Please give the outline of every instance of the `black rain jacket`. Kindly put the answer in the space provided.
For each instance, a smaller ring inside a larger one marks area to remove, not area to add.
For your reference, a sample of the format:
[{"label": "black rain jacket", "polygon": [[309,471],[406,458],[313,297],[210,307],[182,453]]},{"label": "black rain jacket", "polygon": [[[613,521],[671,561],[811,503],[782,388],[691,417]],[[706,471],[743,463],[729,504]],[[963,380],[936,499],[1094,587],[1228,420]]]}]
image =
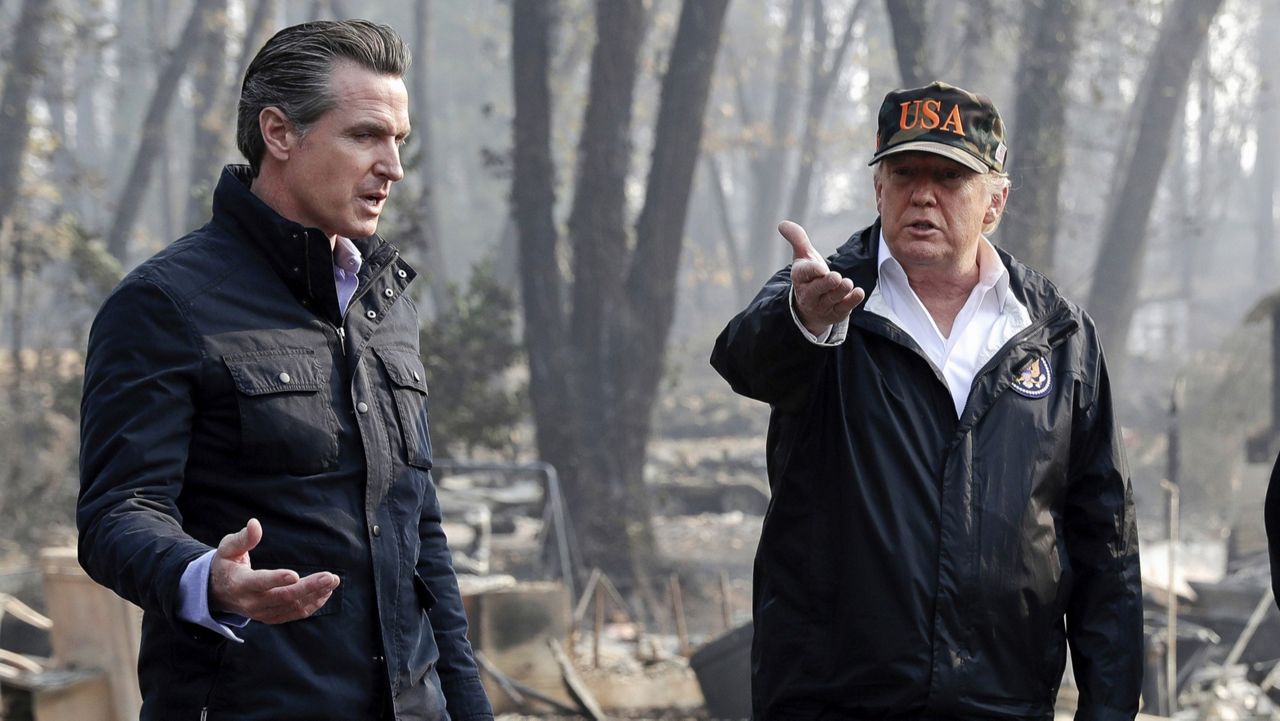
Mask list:
[{"label": "black rain jacket", "polygon": [[[1013,292],[1029,311],[1033,323],[1008,342],[978,373],[960,419],[941,374],[906,332],[861,306],[852,313],[847,339],[836,347],[821,347],[804,339],[789,309],[789,269],[781,270],[719,336],[710,362],[739,394],[772,404],[766,451],[772,495],[755,560],[751,703],[757,719],[1051,719],[1070,639],[1081,700],[1077,720],[1134,719],[1140,694],[1143,651],[1141,590],[1134,513],[1119,427],[1113,417],[1107,373],[1092,321],[1042,276],[1002,252]],[[829,260],[830,267],[870,293],[876,282],[879,222],[852,237]],[[1035,399],[1011,388],[1019,371],[1041,357],[1048,361],[1049,383]]]},{"label": "black rain jacket", "polygon": [[[398,720],[434,721],[448,714],[455,720],[492,718],[466,636],[467,626],[432,480],[427,385],[419,353],[418,315],[406,291],[415,274],[393,247],[377,237],[355,240],[365,259],[346,318],[339,313],[329,242],[322,232],[282,218],[250,192],[247,166],[228,166],[215,190],[212,222],[180,239],[130,273],[104,302],[89,337],[82,405],[81,489],[77,514],[80,562],[92,577],[145,610],[139,664],[143,721],[268,721],[379,718],[389,694]],[[252,518],[261,519],[265,537],[249,555],[254,567],[336,572],[342,583],[324,606],[310,618],[277,625],[253,622],[239,631],[243,645],[177,619],[178,581],[188,564]]]}]

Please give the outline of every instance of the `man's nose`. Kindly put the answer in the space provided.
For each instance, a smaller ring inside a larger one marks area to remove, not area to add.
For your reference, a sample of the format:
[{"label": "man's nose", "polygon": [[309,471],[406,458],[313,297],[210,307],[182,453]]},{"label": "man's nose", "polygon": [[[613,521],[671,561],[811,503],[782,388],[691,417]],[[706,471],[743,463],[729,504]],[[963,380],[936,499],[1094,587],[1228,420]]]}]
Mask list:
[{"label": "man's nose", "polygon": [[387,150],[379,161],[374,171],[380,176],[394,182],[400,181],[404,177],[404,173],[400,158],[400,150],[398,145],[393,140],[389,145]]},{"label": "man's nose", "polygon": [[930,206],[936,204],[937,198],[933,182],[927,179],[922,179],[915,184],[911,190],[911,200],[913,204]]}]

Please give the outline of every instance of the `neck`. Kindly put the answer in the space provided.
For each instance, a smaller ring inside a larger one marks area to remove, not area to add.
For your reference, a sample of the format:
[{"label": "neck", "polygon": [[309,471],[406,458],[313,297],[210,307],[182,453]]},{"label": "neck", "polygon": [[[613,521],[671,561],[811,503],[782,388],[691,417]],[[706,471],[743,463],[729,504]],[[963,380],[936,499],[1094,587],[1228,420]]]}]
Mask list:
[{"label": "neck", "polygon": [[[290,199],[290,195],[285,190],[283,180],[275,173],[271,172],[264,166],[253,180],[249,190],[269,207],[284,218],[306,225],[305,221],[298,220],[299,215]],[[336,245],[336,235],[330,233],[328,237],[331,253]]]},{"label": "neck", "polygon": [[966,267],[956,268],[927,268],[905,269],[910,286],[931,316],[943,335],[949,337],[955,319],[981,278],[981,269],[975,256]]}]

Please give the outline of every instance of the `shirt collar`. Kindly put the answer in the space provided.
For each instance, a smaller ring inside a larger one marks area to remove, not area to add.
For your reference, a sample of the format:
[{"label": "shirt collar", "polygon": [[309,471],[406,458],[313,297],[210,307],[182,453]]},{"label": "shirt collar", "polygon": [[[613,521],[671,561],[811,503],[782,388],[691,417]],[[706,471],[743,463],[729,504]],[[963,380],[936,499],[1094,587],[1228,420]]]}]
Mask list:
[{"label": "shirt collar", "polygon": [[358,274],[363,264],[363,257],[358,247],[348,238],[341,236],[337,236],[333,252],[334,266],[352,275]]},{"label": "shirt collar", "polygon": [[[980,273],[978,285],[995,291],[1000,310],[1004,310],[1009,288],[1009,272],[994,247],[985,236],[980,236],[977,258]],[[895,280],[907,282],[905,270],[899,261],[894,258],[881,228],[879,240],[879,247],[877,267],[878,275],[883,278],[887,264]]]}]

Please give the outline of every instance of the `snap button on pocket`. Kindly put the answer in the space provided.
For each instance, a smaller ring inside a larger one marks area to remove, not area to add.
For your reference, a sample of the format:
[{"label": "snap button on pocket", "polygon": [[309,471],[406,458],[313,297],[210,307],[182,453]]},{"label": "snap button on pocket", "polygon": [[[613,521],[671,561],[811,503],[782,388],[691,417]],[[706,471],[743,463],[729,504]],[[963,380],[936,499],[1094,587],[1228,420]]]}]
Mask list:
[{"label": "snap button on pocket", "polygon": [[359,402],[356,407],[359,413],[367,413],[369,407],[367,403],[363,402]]},{"label": "snap button on pocket", "polygon": [[286,372],[281,372],[278,377],[280,382],[284,384],[287,384],[291,382],[291,376]]},{"label": "snap button on pocket", "polygon": [[374,310],[370,310],[366,312],[366,317],[372,320],[376,318],[377,314]]}]

